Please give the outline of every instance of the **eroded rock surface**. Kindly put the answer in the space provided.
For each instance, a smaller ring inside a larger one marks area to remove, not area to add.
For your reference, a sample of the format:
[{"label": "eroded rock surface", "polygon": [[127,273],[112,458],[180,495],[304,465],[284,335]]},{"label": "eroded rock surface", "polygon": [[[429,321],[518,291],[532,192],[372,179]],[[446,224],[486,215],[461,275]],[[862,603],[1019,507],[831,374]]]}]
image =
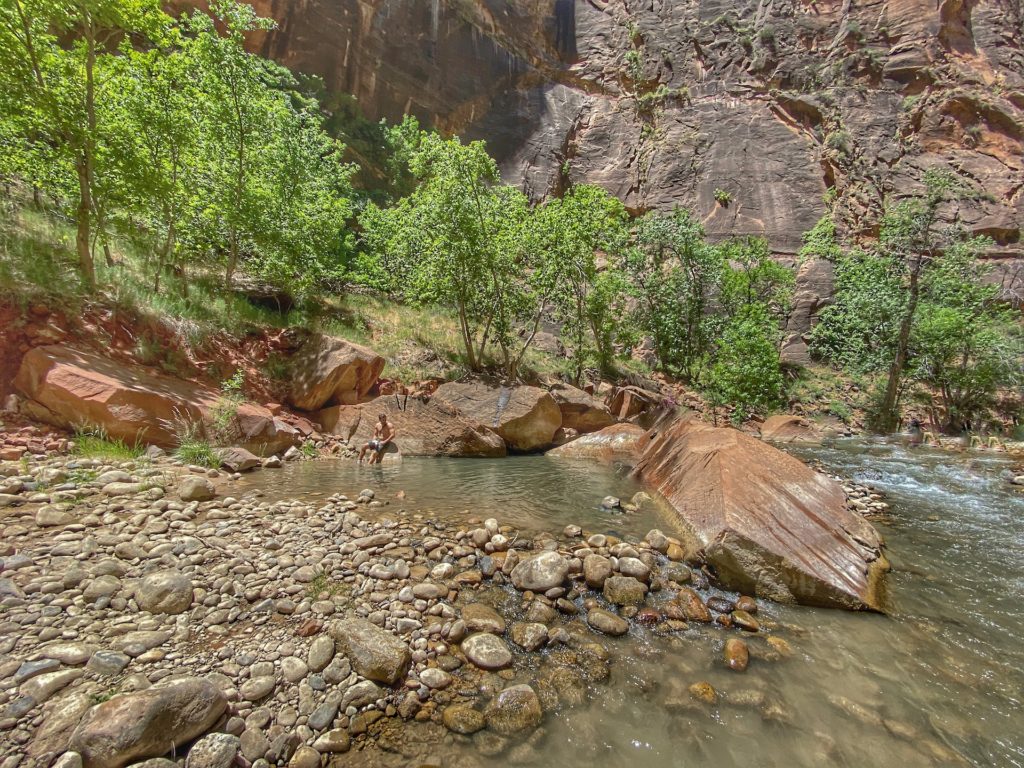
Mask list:
[{"label": "eroded rock surface", "polygon": [[345,340],[329,336],[315,335],[307,339],[291,361],[291,389],[288,401],[297,408],[307,411],[314,411],[329,405],[353,404],[364,398],[376,382],[385,365],[385,359],[369,349]]},{"label": "eroded rock surface", "polygon": [[450,382],[439,387],[432,399],[454,408],[467,418],[493,430],[503,439],[510,449],[521,451],[533,451],[550,446],[562,420],[561,411],[550,394],[536,387],[526,386],[506,387],[492,386],[479,382]]}]

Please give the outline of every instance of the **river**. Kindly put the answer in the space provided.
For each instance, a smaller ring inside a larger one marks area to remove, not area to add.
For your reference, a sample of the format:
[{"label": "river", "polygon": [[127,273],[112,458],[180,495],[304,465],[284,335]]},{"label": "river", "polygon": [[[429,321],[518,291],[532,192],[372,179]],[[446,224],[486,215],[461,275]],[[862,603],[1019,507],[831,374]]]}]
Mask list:
[{"label": "river", "polygon": [[[760,603],[759,619],[793,651],[788,657],[762,641],[751,639],[752,663],[745,673],[730,672],[720,663],[721,645],[731,633],[716,626],[695,626],[683,633],[665,637],[634,624],[629,640],[602,640],[614,659],[609,680],[589,682],[586,703],[547,715],[533,763],[568,768],[602,766],[879,766],[1024,766],[1024,495],[1004,481],[1011,463],[1003,454],[952,453],[849,439],[831,445],[791,449],[802,458],[885,492],[891,513],[876,525],[885,537],[892,566],[890,615],[861,614]],[[388,505],[375,510],[383,516],[412,514],[449,519],[494,517],[527,531],[558,531],[571,522],[589,530],[641,536],[653,526],[672,532],[671,515],[655,501],[633,514],[600,509],[604,495],[628,499],[641,488],[625,472],[538,456],[491,460],[408,459],[401,465],[367,468],[348,462],[308,462],[289,465],[264,492],[271,498],[309,498],[370,485]],[[505,765],[509,756],[481,757],[477,743],[459,737],[444,747],[452,764]],[[694,704],[686,688],[697,681],[708,681],[719,693],[714,706]],[[245,493],[255,478],[239,481],[236,491]]]}]

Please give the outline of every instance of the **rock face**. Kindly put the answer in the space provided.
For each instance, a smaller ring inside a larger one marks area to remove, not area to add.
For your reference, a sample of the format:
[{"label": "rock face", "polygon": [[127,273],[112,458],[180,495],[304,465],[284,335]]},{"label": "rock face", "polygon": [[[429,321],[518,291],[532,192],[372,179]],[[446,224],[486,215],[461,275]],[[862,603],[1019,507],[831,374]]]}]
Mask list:
[{"label": "rock face", "polygon": [[561,412],[550,394],[539,388],[527,386],[507,387],[496,387],[477,382],[467,383],[450,382],[438,388],[432,399],[453,407],[467,418],[495,431],[513,451],[534,451],[551,445],[555,434],[561,425]]},{"label": "rock face", "polygon": [[390,633],[363,619],[351,618],[337,621],[331,625],[331,633],[339,647],[349,658],[354,669],[362,676],[374,681],[392,685],[404,676],[411,661],[411,654],[406,644]]},{"label": "rock face", "polygon": [[772,442],[789,443],[808,442],[812,443],[821,441],[822,435],[810,422],[800,416],[781,414],[777,414],[767,418],[760,428],[760,435],[762,439]]},{"label": "rock face", "polygon": [[[168,447],[176,445],[175,424],[183,419],[202,425],[208,422],[220,399],[219,391],[150,372],[70,347],[51,345],[32,348],[23,359],[13,385],[29,399],[22,405],[28,414],[42,421],[62,427],[91,426],[103,428],[110,437],[133,443],[137,441]],[[273,454],[299,442],[299,433],[258,404],[242,403],[229,427],[235,444],[261,455]]]},{"label": "rock face", "polygon": [[336,406],[321,410],[314,417],[328,433],[339,435],[361,445],[371,438],[379,413],[386,413],[398,432],[394,444],[403,455],[493,457],[506,456],[506,444],[495,432],[468,419],[451,406],[434,399],[425,402],[417,398],[395,395],[387,395],[358,406]]},{"label": "rock face", "polygon": [[567,384],[559,384],[551,388],[550,393],[560,410],[562,419],[562,428],[572,429],[581,434],[596,432],[612,425],[615,421],[608,407],[587,392]]},{"label": "rock face", "polygon": [[645,433],[644,429],[634,424],[619,423],[580,437],[566,444],[550,450],[546,455],[572,459],[594,459],[607,462],[624,461],[631,462],[637,459],[636,448],[639,440]]},{"label": "rock face", "polygon": [[[484,139],[501,162],[504,178],[537,197],[571,183],[595,183],[622,197],[632,211],[689,207],[714,236],[764,235],[775,253],[794,254],[801,245],[800,235],[827,211],[821,198],[828,187],[836,190],[835,218],[849,239],[874,232],[885,196],[919,190],[924,171],[934,167],[958,168],[990,195],[960,202],[957,217],[976,234],[990,234],[997,242],[992,254],[1001,275],[1011,274],[1020,257],[1022,154],[1022,8],[1016,0],[880,0],[876,3],[732,3],[687,1],[626,3],[599,0],[445,0],[397,3],[392,0],[311,0],[301,3],[255,0],[256,11],[279,21],[275,31],[252,34],[249,46],[295,70],[322,76],[329,90],[353,95],[367,118],[398,120],[407,112],[446,132]],[[727,206],[717,203],[714,193],[719,187],[733,195]],[[180,0],[178,6],[201,6],[200,0]]]},{"label": "rock face", "polygon": [[785,453],[733,429],[715,428],[693,420],[679,420],[647,435],[635,474],[663,494],[704,549],[708,560],[722,585],[749,595],[818,606],[882,610],[882,576],[887,565],[880,551],[880,538],[870,524],[846,508],[844,493],[838,484]]},{"label": "rock face", "polygon": [[385,365],[385,359],[366,348],[338,338],[316,334],[308,339],[291,360],[292,381],[289,402],[300,410],[314,411],[329,405],[354,404],[366,396],[377,380]]},{"label": "rock face", "polygon": [[84,768],[117,768],[144,758],[161,756],[202,734],[212,726],[227,708],[227,702],[223,693],[211,682],[198,678],[190,678],[163,686],[118,696],[95,706],[87,713],[71,737],[70,748],[82,754]]}]

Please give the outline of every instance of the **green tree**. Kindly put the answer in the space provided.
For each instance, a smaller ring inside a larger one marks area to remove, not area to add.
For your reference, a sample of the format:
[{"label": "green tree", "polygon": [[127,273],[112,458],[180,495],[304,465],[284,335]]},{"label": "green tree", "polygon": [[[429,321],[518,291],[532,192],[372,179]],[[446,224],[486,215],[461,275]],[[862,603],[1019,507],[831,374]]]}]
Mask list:
[{"label": "green tree", "polygon": [[780,402],[784,382],[779,363],[779,350],[780,334],[778,321],[763,303],[753,303],[743,307],[729,320],[715,346],[714,361],[707,374],[706,390],[712,404],[718,406],[730,404],[735,406],[734,419],[740,422],[752,413],[768,411]]},{"label": "green tree", "polygon": [[624,267],[635,290],[637,300],[636,317],[639,328],[651,336],[657,356],[663,368],[692,382],[699,377],[713,338],[720,326],[709,310],[720,291],[726,272],[726,264],[722,251],[706,242],[703,226],[685,209],[677,208],[670,213],[649,213],[637,223],[634,246],[624,260]]},{"label": "green tree", "polygon": [[156,0],[6,0],[0,7],[0,104],[6,116],[7,133],[16,133],[20,170],[32,184],[54,186],[78,199],[73,209],[77,226],[76,247],[82,278],[88,288],[96,287],[92,224],[96,223],[100,236],[105,238],[106,202],[100,193],[105,133],[99,118],[102,106],[98,103],[111,58],[124,34],[144,40],[167,21]]},{"label": "green tree", "polygon": [[[534,254],[532,282],[538,292],[550,299],[555,316],[563,323],[563,335],[569,339],[574,380],[579,382],[588,363],[592,361],[606,372],[612,360],[614,336],[612,328],[622,294],[623,283],[615,273],[614,259],[624,248],[628,240],[627,214],[621,202],[599,187],[579,184],[571,188],[565,196],[548,200],[535,209],[531,218],[531,247]],[[598,254],[603,254],[600,265]]]},{"label": "green tree", "polygon": [[469,367],[481,369],[488,343],[494,338],[511,359],[510,338],[515,319],[522,307],[521,237],[528,210],[525,195],[509,187],[501,187],[498,168],[481,141],[464,144],[457,138],[445,140],[434,134],[424,134],[410,151],[409,166],[418,183],[414,191],[389,209],[370,204],[361,216],[365,244],[374,258],[365,268],[375,286],[399,291],[410,300],[454,307]]}]

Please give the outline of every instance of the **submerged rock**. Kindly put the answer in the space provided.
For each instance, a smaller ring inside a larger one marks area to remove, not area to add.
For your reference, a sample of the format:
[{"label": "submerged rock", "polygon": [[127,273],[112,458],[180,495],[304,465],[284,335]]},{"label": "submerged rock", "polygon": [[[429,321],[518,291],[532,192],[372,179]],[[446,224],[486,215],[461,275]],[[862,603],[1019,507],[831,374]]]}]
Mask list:
[{"label": "submerged rock", "polygon": [[536,693],[531,686],[523,684],[506,688],[495,696],[487,706],[484,713],[488,727],[501,735],[510,736],[535,728],[541,723],[543,716],[541,705]]},{"label": "submerged rock", "polygon": [[463,640],[460,647],[468,660],[477,666],[486,670],[496,670],[504,668],[512,664],[512,655],[504,641],[494,635],[487,633],[479,633],[470,636]]}]

